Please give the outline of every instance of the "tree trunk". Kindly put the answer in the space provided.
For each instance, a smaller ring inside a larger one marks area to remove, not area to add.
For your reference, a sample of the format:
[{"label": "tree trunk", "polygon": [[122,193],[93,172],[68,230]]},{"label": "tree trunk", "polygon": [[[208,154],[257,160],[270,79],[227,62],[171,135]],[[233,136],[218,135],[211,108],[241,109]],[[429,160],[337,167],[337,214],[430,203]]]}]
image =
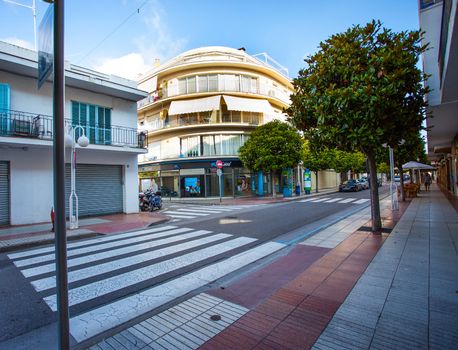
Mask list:
[{"label": "tree trunk", "polygon": [[316,193],[318,193],[318,171],[315,171],[316,181]]},{"label": "tree trunk", "polygon": [[272,193],[272,197],[274,198],[276,197],[275,186],[275,177],[274,172],[275,171],[271,170],[271,181]]},{"label": "tree trunk", "polygon": [[380,208],[379,201],[378,185],[377,180],[377,174],[375,156],[372,152],[367,154],[370,176],[370,184],[371,206],[371,216],[372,224],[371,228],[373,233],[380,233],[382,227],[381,222]]}]

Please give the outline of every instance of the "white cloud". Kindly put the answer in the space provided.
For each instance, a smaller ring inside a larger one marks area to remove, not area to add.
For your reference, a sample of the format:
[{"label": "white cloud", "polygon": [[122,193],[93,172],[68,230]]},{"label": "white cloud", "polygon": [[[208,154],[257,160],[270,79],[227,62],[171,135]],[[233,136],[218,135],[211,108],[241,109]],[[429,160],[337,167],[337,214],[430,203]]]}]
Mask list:
[{"label": "white cloud", "polygon": [[136,51],[119,57],[107,57],[97,60],[93,68],[102,72],[136,80],[139,76],[139,74],[144,73],[153,68],[153,61],[158,58],[161,63],[173,57],[182,52],[187,40],[180,38],[175,38],[169,33],[169,29],[163,19],[167,17],[165,11],[160,7],[158,2],[153,1],[151,6],[141,10],[145,30],[138,36],[132,39]]},{"label": "white cloud", "polygon": [[100,64],[94,66],[95,71],[96,70],[107,74],[111,74],[130,79],[135,80],[139,77],[140,74],[144,73],[152,67],[146,64],[142,55],[138,53],[130,53],[118,58],[108,58],[101,60]]},{"label": "white cloud", "polygon": [[1,38],[0,41],[6,42],[11,44],[14,45],[28,49],[33,50],[35,50],[35,45],[25,40],[20,39],[18,38],[10,37],[8,38]]}]

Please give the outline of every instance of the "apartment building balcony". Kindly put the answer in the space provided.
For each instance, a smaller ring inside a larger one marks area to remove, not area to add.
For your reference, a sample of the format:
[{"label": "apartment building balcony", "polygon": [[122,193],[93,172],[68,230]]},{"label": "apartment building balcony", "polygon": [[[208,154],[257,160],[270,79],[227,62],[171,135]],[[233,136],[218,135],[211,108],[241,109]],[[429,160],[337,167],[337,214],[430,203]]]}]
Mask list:
[{"label": "apartment building balcony", "polygon": [[[13,110],[0,110],[0,144],[13,144],[26,146],[30,145],[43,146],[48,146],[52,145],[53,135],[53,117],[51,116]],[[99,149],[105,149],[105,146],[121,148],[127,150],[143,153],[147,146],[147,141],[146,132],[139,132],[136,128],[108,125],[106,126],[94,124],[95,125],[84,125],[73,123],[71,119],[65,119],[65,127],[72,127],[79,125],[83,127],[91,145],[97,145]],[[78,129],[76,133],[81,133]]]},{"label": "apartment building balcony", "polygon": [[220,94],[229,93],[233,95],[242,96],[257,97],[262,96],[273,102],[286,105],[290,105],[290,93],[283,88],[270,86],[266,84],[260,84],[255,87],[247,88],[237,86],[208,89],[188,89],[185,91],[177,91],[164,87],[158,89],[151,93],[145,98],[137,102],[137,109],[141,111],[141,109],[159,102],[163,103],[173,99],[179,97],[195,95],[195,97],[199,97],[208,96],[216,94]]}]

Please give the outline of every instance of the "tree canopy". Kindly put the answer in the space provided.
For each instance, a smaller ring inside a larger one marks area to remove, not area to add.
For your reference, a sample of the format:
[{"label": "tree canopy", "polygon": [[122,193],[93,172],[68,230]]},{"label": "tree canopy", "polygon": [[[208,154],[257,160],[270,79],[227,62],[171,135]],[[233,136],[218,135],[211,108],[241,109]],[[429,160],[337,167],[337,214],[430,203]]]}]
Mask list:
[{"label": "tree canopy", "polygon": [[[295,93],[291,96],[292,104],[287,110],[291,122],[304,132],[307,138],[318,138],[325,145],[347,151],[360,151],[367,157],[370,174],[376,174],[375,155],[382,144],[395,145],[408,135],[421,129],[426,105],[424,98],[427,89],[422,84],[424,77],[416,65],[421,54],[427,47],[421,45],[421,33],[417,31],[405,31],[397,33],[383,27],[379,21],[373,21],[363,26],[355,25],[343,33],[333,35],[321,44],[319,51],[305,59],[307,65],[294,80]],[[372,220],[372,231],[380,231],[381,222],[378,198],[378,188],[375,184],[376,176],[371,176]]]},{"label": "tree canopy", "polygon": [[253,171],[263,170],[266,173],[286,168],[291,168],[297,165],[301,161],[303,140],[296,129],[287,123],[276,120],[258,127],[251,133],[250,137],[239,150],[239,156],[245,167]]}]

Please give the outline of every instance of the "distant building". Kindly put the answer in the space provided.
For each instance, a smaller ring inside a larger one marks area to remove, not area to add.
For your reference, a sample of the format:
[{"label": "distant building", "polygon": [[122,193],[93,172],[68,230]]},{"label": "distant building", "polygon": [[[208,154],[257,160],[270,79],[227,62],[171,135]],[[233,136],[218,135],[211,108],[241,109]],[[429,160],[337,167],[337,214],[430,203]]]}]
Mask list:
[{"label": "distant building", "polygon": [[433,117],[427,119],[428,132],[427,136],[428,146],[428,156],[431,161],[438,166],[438,180],[441,186],[458,197],[457,170],[458,148],[458,24],[457,0],[419,0],[420,29],[425,32],[423,44],[429,43],[430,49],[423,54],[423,71],[432,76],[426,81],[431,91],[426,98],[429,104],[428,111],[432,113]]},{"label": "distant building", "polygon": [[[202,197],[219,196],[219,189],[216,162],[222,160],[222,196],[242,196],[257,193],[259,183],[249,171],[243,167],[238,157],[238,151],[252,131],[258,126],[275,119],[284,120],[283,109],[290,105],[289,97],[293,89],[287,70],[265,54],[252,56],[246,53],[244,48],[236,49],[224,47],[205,47],[188,51],[153,69],[139,80],[139,88],[148,91],[148,97],[138,103],[138,117],[139,127],[148,130],[148,153],[139,158],[139,174],[144,179],[143,187],[148,187],[152,178],[159,184],[164,195],[171,195],[183,197]],[[265,173],[262,178],[264,193],[270,188],[270,178]],[[275,178],[274,182],[278,190],[282,186],[280,178]]]},{"label": "distant building", "polygon": [[[138,212],[138,155],[146,152],[146,143],[139,142],[137,123],[136,102],[147,95],[144,91],[138,90],[135,82],[89,70],[65,62],[65,115],[67,127],[81,125],[91,144],[86,148],[77,148],[76,191],[79,198],[79,217],[102,214]],[[0,225],[29,224],[50,221],[50,212],[53,205],[53,146],[52,83],[47,81],[41,89],[37,90],[37,52],[0,42]],[[67,205],[70,187],[70,167],[67,163],[66,195]],[[70,150],[66,150],[66,162],[70,163]]]}]

